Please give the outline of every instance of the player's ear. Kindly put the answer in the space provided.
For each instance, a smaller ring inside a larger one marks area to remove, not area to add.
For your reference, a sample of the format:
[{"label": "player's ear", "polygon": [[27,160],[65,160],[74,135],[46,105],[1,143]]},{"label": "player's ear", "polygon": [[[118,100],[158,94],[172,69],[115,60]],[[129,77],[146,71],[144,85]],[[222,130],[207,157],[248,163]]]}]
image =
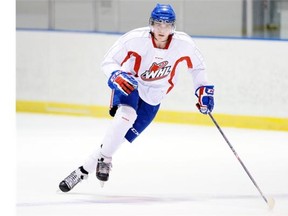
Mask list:
[{"label": "player's ear", "polygon": [[176,26],[174,22],[172,25],[171,34],[175,34],[174,33],[176,29]]}]

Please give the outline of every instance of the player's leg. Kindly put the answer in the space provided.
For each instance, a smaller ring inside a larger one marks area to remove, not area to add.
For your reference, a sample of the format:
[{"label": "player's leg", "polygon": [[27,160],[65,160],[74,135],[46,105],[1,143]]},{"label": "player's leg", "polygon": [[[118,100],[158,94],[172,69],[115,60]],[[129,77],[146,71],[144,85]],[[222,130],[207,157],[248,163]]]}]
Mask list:
[{"label": "player's leg", "polygon": [[[79,168],[86,173],[90,173],[94,172],[96,167],[96,174],[97,178],[101,181],[107,181],[109,178],[109,174],[112,164],[112,157],[119,147],[125,140],[125,135],[132,126],[137,116],[136,109],[137,111],[139,97],[137,89],[127,96],[122,95],[119,91],[114,91],[110,113],[114,117],[104,136],[101,146],[94,151],[90,156],[84,164]],[[67,183],[67,186],[62,186],[69,180],[68,176],[60,183],[59,187],[63,192],[67,192],[67,187],[70,190],[77,184],[82,180],[81,177],[77,177],[78,180],[74,182],[72,186]],[[70,175],[77,172],[75,169]]]},{"label": "player's leg", "polygon": [[[97,178],[101,181],[107,181],[109,177],[109,173],[113,154],[116,152],[119,147],[125,140],[125,139],[131,142],[151,123],[159,109],[160,105],[154,106],[150,105],[145,102],[138,96],[138,92],[135,92],[133,103],[126,101],[127,97],[121,100],[121,104],[119,105],[111,125],[103,140],[101,148],[99,151],[96,173]],[[137,101],[137,104],[134,103]],[[112,115],[114,114],[110,112]],[[137,114],[136,110],[137,108]]]},{"label": "player's leg", "polygon": [[112,158],[114,154],[120,146],[125,140],[124,137],[127,132],[132,126],[137,116],[135,109],[130,106],[125,105],[121,104],[118,108],[111,124],[106,133],[102,142],[102,146],[100,150],[100,155],[98,158],[98,162],[96,170],[96,174],[97,178],[101,181],[107,181],[109,177],[109,170],[110,172]]}]

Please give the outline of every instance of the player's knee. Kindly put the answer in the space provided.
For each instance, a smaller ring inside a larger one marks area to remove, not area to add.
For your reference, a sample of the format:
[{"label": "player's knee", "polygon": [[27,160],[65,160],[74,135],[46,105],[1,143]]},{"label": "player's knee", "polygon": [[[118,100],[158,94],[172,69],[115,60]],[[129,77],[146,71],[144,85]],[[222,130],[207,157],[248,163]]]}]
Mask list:
[{"label": "player's knee", "polygon": [[121,118],[127,121],[132,125],[135,121],[137,117],[137,115],[136,111],[133,107],[125,105],[120,105],[118,109],[117,108],[116,116]]}]

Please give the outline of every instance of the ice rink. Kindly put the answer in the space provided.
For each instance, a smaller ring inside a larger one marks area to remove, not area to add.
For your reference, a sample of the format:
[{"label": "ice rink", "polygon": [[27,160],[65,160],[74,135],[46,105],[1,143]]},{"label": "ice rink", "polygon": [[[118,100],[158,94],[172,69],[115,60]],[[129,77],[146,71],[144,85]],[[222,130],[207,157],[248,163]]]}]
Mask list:
[{"label": "ice rink", "polygon": [[79,216],[112,215],[139,216],[150,215],[157,216],[184,215],[207,216],[242,216],[288,215],[288,133],[284,132],[227,128],[222,128],[226,135],[262,191],[268,197],[272,196],[276,202],[273,212],[269,211],[266,204],[215,126],[209,127],[189,125],[166,124],[154,122],[133,144],[124,143],[113,158],[113,168],[110,175],[110,179],[102,189],[93,172],[87,180],[82,182],[69,193],[63,193],[58,190],[58,185],[61,180],[82,164],[94,149],[100,145],[105,131],[110,123],[109,119],[17,113],[16,118],[17,140],[17,181],[16,212],[18,216],[62,215]]}]

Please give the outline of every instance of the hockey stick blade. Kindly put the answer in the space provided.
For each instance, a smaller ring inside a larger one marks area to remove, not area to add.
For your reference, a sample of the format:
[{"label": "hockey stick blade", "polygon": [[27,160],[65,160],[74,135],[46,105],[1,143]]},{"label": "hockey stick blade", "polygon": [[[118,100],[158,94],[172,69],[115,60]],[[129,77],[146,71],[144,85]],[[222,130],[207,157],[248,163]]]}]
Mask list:
[{"label": "hockey stick blade", "polygon": [[273,210],[273,209],[275,205],[275,201],[272,197],[268,197],[267,200],[267,204],[269,208],[269,210]]}]

